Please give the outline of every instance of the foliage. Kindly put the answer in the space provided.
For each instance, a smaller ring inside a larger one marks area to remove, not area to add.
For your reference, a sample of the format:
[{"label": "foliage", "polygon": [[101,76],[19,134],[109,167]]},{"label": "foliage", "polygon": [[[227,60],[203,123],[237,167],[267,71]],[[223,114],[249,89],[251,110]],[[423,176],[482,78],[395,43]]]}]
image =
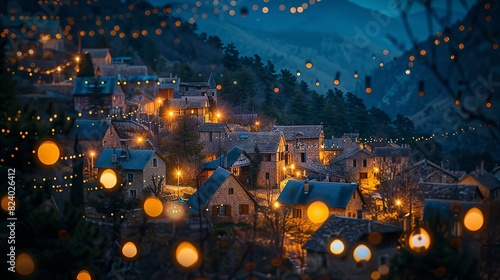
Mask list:
[{"label": "foliage", "polygon": [[77,76],[80,77],[94,77],[94,67],[92,61],[91,55],[88,53],[84,53],[86,54],[81,54],[80,59],[79,65],[78,65],[80,70],[79,71]]}]

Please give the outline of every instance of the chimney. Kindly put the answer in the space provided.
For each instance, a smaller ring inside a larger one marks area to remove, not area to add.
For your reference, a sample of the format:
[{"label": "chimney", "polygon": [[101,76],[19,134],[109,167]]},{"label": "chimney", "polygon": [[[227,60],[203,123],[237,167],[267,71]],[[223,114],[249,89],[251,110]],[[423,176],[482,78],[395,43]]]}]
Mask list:
[{"label": "chimney", "polygon": [[481,176],[484,175],[484,160],[481,160],[480,174]]},{"label": "chimney", "polygon": [[309,190],[309,181],[307,180],[305,181],[304,182],[304,194],[308,194]]},{"label": "chimney", "polygon": [[358,209],[357,212],[357,217],[358,219],[362,219],[362,209]]},{"label": "chimney", "polygon": [[123,152],[125,156],[125,160],[129,161],[128,160],[130,159],[130,155],[127,143],[125,142],[129,139],[125,140],[127,139],[121,139],[120,141],[122,150],[122,154]]}]

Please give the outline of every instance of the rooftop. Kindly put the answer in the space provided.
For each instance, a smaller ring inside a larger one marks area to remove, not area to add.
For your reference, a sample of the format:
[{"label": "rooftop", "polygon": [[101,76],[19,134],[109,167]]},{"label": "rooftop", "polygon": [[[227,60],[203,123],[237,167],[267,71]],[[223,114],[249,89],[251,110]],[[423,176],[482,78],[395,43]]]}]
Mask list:
[{"label": "rooftop", "polygon": [[277,130],[283,132],[286,141],[296,140],[297,138],[302,139],[315,139],[319,138],[322,134],[323,130],[323,125],[307,125],[285,126],[278,126],[274,125],[271,131]]},{"label": "rooftop", "polygon": [[[146,166],[155,153],[155,150],[129,150],[129,160],[126,159],[126,152],[120,148],[104,148],[95,163],[95,168],[115,168],[119,166],[124,170],[144,170]],[[112,163],[113,154],[116,155],[117,163]]]}]

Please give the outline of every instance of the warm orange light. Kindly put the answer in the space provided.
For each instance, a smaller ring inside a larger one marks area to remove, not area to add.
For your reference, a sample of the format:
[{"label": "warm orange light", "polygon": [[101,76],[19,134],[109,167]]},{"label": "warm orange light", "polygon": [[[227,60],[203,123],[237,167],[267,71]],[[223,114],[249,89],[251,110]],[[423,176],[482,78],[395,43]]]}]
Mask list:
[{"label": "warm orange light", "polygon": [[396,205],[399,206],[403,205],[402,204],[401,200],[399,199],[396,200]]},{"label": "warm orange light", "polygon": [[353,258],[354,258],[356,262],[366,261],[366,262],[370,260],[371,258],[371,251],[366,245],[362,244],[360,244],[354,249],[353,254]]},{"label": "warm orange light", "polygon": [[278,93],[279,92],[279,88],[277,87],[275,87],[274,90],[275,93]]},{"label": "warm orange light", "polygon": [[136,245],[132,242],[129,241],[124,244],[122,248],[122,254],[127,258],[134,258],[137,254],[137,249]]},{"label": "warm orange light", "polygon": [[308,208],[307,210],[307,214],[310,221],[314,223],[322,223],[327,219],[329,215],[329,211],[328,207],[324,202],[320,201],[316,201],[312,203],[311,203]]},{"label": "warm orange light", "polygon": [[330,251],[335,255],[339,255],[343,253],[345,249],[345,246],[341,239],[334,239],[330,244]]},{"label": "warm orange light", "polygon": [[32,274],[34,272],[35,268],[35,264],[33,259],[29,254],[25,253],[22,253],[17,256],[16,261],[16,272],[21,275],[24,276],[28,276]]},{"label": "warm orange light", "polygon": [[180,243],[177,247],[175,251],[175,258],[177,262],[182,268],[186,269],[193,268],[198,262],[200,258],[197,248],[192,244],[189,242],[185,241]]},{"label": "warm orange light", "polygon": [[484,223],[484,218],[483,214],[481,210],[475,207],[469,209],[465,215],[464,218],[464,226],[470,231],[476,231],[482,228],[482,227]]},{"label": "warm orange light", "polygon": [[339,85],[340,83],[341,82],[337,79],[335,79],[333,83],[335,84],[333,85]]},{"label": "warm orange light", "polygon": [[106,189],[110,189],[114,187],[117,183],[117,176],[115,172],[111,169],[105,169],[101,174],[100,178],[100,182]]},{"label": "warm orange light", "polygon": [[11,201],[8,195],[4,195],[1,200],[1,207],[3,210],[7,212],[9,208],[9,202],[11,202]]},{"label": "warm orange light", "polygon": [[144,205],[144,210],[147,215],[151,217],[158,217],[163,211],[163,205],[161,201],[157,198],[150,197],[146,199]]},{"label": "warm orange light", "polygon": [[87,270],[81,270],[78,274],[76,278],[78,280],[91,280],[92,278],[90,274]]},{"label": "warm orange light", "polygon": [[55,142],[51,141],[43,141],[45,142],[41,143],[38,149],[38,157],[41,162],[46,165],[52,165],[57,162],[60,156],[60,151],[58,146]]},{"label": "warm orange light", "polygon": [[412,232],[409,238],[409,246],[411,250],[417,253],[423,253],[427,251],[430,246],[431,242],[431,240],[430,236],[426,230],[422,228],[417,228],[416,230]]},{"label": "warm orange light", "polygon": [[373,90],[369,87],[368,86],[365,90],[366,93],[370,94],[372,91]]},{"label": "warm orange light", "polygon": [[309,69],[313,67],[313,64],[310,62],[306,62],[305,67]]}]

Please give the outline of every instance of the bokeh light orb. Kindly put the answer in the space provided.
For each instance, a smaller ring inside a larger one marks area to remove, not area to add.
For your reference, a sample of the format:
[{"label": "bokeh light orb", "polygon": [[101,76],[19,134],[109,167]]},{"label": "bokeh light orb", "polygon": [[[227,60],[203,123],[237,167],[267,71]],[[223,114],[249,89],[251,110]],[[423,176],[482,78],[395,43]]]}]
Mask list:
[{"label": "bokeh light orb", "polygon": [[33,259],[29,254],[25,253],[22,253],[17,256],[16,261],[16,272],[21,275],[24,276],[28,276],[32,274],[34,272],[35,268],[35,264]]},{"label": "bokeh light orb", "polygon": [[371,258],[371,250],[366,245],[362,244],[360,244],[354,249],[353,253],[353,257],[356,262],[366,261],[366,262],[370,260]]},{"label": "bokeh light orb", "polygon": [[55,142],[48,140],[41,143],[38,148],[38,158],[43,164],[48,165],[52,165],[56,163],[60,156],[60,150],[58,146]]},{"label": "bokeh light orb", "polygon": [[431,242],[431,238],[429,234],[425,229],[421,228],[417,228],[416,230],[412,232],[409,238],[409,246],[412,251],[416,253],[423,253],[427,251],[430,246]]},{"label": "bokeh light orb", "polygon": [[8,211],[9,203],[10,202],[12,201],[10,200],[8,195],[4,195],[1,200],[1,206],[2,210],[7,212]]},{"label": "bokeh light orb", "polygon": [[177,247],[175,251],[175,259],[177,263],[181,268],[188,269],[195,267],[199,262],[200,258],[199,253],[196,247],[191,243],[187,241],[182,241]]},{"label": "bokeh light orb", "polygon": [[158,198],[150,197],[146,199],[144,205],[144,210],[147,215],[151,217],[158,217],[163,211],[163,205],[161,201]]},{"label": "bokeh light orb", "polygon": [[482,227],[484,223],[484,217],[482,211],[476,207],[473,207],[467,211],[464,217],[464,226],[470,231],[476,231],[482,228]]},{"label": "bokeh light orb", "polygon": [[117,176],[115,172],[111,169],[107,169],[103,171],[100,177],[100,183],[107,189],[111,189],[116,186],[117,182]]},{"label": "bokeh light orb", "polygon": [[92,278],[90,274],[87,270],[81,270],[78,274],[76,278],[78,280],[91,280]]},{"label": "bokeh light orb", "polygon": [[308,207],[307,211],[307,215],[310,221],[314,223],[322,223],[327,219],[329,215],[329,211],[328,207],[324,202],[320,201],[316,201],[312,203]]},{"label": "bokeh light orb", "polygon": [[341,239],[334,239],[330,244],[330,251],[335,255],[339,255],[343,253],[345,249],[345,246]]},{"label": "bokeh light orb", "polygon": [[126,242],[122,247],[122,254],[127,258],[133,258],[136,256],[138,251],[136,246],[133,242],[129,241],[130,242]]}]

